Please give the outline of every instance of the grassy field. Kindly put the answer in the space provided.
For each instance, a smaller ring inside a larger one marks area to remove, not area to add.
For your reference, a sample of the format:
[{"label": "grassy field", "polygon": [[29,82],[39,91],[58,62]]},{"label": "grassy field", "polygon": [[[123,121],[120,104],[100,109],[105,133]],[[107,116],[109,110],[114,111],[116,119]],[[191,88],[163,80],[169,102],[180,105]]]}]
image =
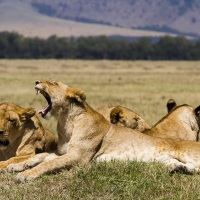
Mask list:
[{"label": "grassy field", "polygon": [[[100,61],[50,60],[0,60],[0,102],[13,102],[25,108],[30,106],[35,107],[37,111],[45,106],[46,102],[41,95],[35,96],[34,86],[35,80],[42,79],[53,79],[82,89],[86,92],[87,98],[87,102],[93,107],[112,103],[116,103],[130,108],[139,114],[151,125],[155,124],[159,119],[167,113],[166,104],[169,98],[174,98],[178,104],[186,103],[195,107],[200,105],[200,62],[181,62],[157,61],[153,62],[145,61],[108,61],[104,60]],[[77,166],[69,172],[64,170],[60,173],[47,175],[41,177],[32,182],[21,184],[15,183],[14,179],[17,174],[0,174],[1,178],[0,187],[0,199],[109,199],[200,199],[200,195],[199,186],[200,176],[196,174],[192,176],[177,174],[170,176],[166,167],[156,163],[151,164],[132,162],[112,162],[110,163],[93,163],[83,166]],[[46,120],[40,118],[44,126],[52,131],[56,134],[56,124],[54,119]]]}]

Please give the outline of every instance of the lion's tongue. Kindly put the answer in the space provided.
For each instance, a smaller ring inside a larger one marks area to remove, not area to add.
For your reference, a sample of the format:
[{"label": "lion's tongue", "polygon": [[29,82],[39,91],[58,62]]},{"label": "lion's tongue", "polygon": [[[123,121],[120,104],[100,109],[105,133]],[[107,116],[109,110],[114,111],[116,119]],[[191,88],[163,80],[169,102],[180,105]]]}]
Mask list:
[{"label": "lion's tongue", "polygon": [[38,111],[37,114],[42,114],[40,115],[45,116],[47,114],[50,107],[50,105],[47,105],[45,108]]}]

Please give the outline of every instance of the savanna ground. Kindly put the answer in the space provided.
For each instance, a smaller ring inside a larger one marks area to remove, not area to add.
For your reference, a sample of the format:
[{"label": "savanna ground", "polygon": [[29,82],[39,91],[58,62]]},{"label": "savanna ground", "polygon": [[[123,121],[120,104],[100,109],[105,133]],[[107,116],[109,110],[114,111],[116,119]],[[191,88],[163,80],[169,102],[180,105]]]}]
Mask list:
[{"label": "savanna ground", "polygon": [[[50,79],[60,81],[69,85],[83,89],[86,93],[87,97],[87,102],[93,107],[112,103],[116,103],[130,108],[139,114],[151,125],[155,124],[158,120],[167,113],[166,103],[169,98],[174,98],[178,104],[186,103],[195,107],[200,105],[200,62],[181,62],[157,61],[153,62],[147,61],[108,61],[104,60],[100,61],[54,60],[0,60],[0,102],[13,102],[25,108],[30,106],[35,107],[37,111],[45,106],[46,102],[41,95],[35,96],[34,86],[35,80],[42,79]],[[90,199],[178,199],[200,199],[200,192],[199,187],[200,175],[189,175],[179,174],[169,175],[168,170],[165,166],[157,163],[123,162],[113,162],[107,163],[101,163],[99,164],[92,162],[86,165],[80,165],[69,171],[64,170],[55,174],[45,175],[31,182],[23,184],[15,183],[14,179],[17,174],[10,174],[4,173],[0,174],[1,179],[0,184],[0,199]],[[56,124],[53,118],[47,121],[40,118],[44,126],[50,129],[56,134]]]}]

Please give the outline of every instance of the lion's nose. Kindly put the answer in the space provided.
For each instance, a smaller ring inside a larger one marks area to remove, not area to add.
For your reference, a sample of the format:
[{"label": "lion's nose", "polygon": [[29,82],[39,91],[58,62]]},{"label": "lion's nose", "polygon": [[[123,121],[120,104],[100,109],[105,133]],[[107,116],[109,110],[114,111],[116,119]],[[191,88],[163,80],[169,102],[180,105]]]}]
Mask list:
[{"label": "lion's nose", "polygon": [[35,81],[35,85],[39,84],[40,82],[41,81],[37,80]]}]

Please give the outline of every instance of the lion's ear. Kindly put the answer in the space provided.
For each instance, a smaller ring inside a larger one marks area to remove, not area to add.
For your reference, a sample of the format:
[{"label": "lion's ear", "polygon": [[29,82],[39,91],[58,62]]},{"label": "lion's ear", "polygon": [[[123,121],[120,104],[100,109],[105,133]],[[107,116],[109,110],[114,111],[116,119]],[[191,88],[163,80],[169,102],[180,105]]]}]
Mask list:
[{"label": "lion's ear", "polygon": [[113,108],[110,113],[110,122],[114,124],[115,124],[120,121],[120,119],[124,117],[122,109],[118,107],[114,108]]},{"label": "lion's ear", "polygon": [[24,121],[29,119],[34,116],[36,112],[34,108],[31,107],[26,109],[22,112],[21,116],[21,120]]},{"label": "lion's ear", "polygon": [[200,105],[194,109],[196,115],[200,116]]},{"label": "lion's ear", "polygon": [[80,90],[82,89],[74,88],[68,88],[66,95],[67,98],[73,98],[77,100],[78,102],[82,102],[86,100],[86,96],[84,92],[85,91]]},{"label": "lion's ear", "polygon": [[174,109],[177,105],[175,100],[173,99],[169,99],[167,103],[167,107],[168,113]]}]

